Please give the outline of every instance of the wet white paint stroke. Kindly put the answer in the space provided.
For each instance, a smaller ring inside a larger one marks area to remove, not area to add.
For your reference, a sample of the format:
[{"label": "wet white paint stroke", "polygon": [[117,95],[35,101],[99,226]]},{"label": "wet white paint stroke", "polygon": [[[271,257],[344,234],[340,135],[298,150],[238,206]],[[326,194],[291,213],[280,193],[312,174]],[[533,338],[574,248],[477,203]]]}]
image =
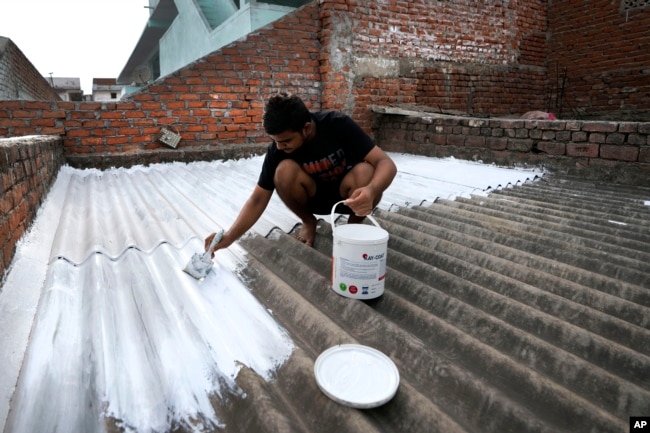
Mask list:
[{"label": "wet white paint stroke", "polygon": [[[238,391],[234,380],[242,364],[266,378],[290,356],[293,345],[285,331],[279,327],[236,275],[245,254],[236,246],[218,253],[217,264],[205,280],[198,281],[181,271],[193,253],[203,250],[202,235],[219,226],[215,221],[195,212],[168,190],[165,196],[131,186],[142,181],[141,175],[168,171],[171,167],[157,166],[158,171],[141,168],[130,170],[121,169],[109,171],[62,169],[65,193],[57,204],[63,208],[55,232],[43,249],[52,253],[31,338],[5,430],[10,432],[105,431],[106,418],[128,432],[168,431],[180,426],[193,431],[211,430],[221,425],[210,399]],[[198,195],[194,208],[205,204]]]},{"label": "wet white paint stroke", "polygon": [[99,253],[79,267],[59,259],[51,265],[30,345],[7,425],[10,432],[103,431],[104,418],[113,419],[124,431],[143,432],[166,432],[179,426],[196,431],[210,431],[221,425],[209,398],[239,392],[234,381],[242,363],[266,378],[291,354],[292,344],[288,336],[273,320],[229,267],[238,262],[228,251],[220,252],[216,265],[206,279],[198,282],[179,268],[201,244],[197,239],[182,252],[164,243],[150,255],[131,249],[116,262]]}]

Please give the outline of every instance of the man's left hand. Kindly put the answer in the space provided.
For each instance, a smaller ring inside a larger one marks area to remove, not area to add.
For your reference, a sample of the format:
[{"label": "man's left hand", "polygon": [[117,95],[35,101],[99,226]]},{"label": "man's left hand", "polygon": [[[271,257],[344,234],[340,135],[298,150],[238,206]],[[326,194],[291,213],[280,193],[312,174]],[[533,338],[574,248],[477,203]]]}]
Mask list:
[{"label": "man's left hand", "polygon": [[344,203],[346,206],[350,207],[356,216],[367,216],[372,212],[374,200],[374,191],[370,186],[366,186],[354,190],[351,195]]}]

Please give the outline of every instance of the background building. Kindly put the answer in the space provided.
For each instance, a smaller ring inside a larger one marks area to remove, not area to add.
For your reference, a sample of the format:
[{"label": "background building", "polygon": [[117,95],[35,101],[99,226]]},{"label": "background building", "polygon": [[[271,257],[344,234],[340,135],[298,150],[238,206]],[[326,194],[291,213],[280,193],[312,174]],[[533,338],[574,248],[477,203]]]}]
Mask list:
[{"label": "background building", "polygon": [[167,75],[212,52],[272,22],[310,1],[308,0],[197,0],[149,0],[151,15],[137,44],[117,80],[118,83],[128,85],[126,92],[128,93],[159,77]]},{"label": "background building", "polygon": [[80,78],[76,77],[45,77],[46,79],[62,100],[67,101],[83,101],[83,93],[80,82]]},{"label": "background building", "polygon": [[120,99],[124,89],[124,85],[118,85],[115,78],[94,78],[92,88],[92,101],[115,101]]}]

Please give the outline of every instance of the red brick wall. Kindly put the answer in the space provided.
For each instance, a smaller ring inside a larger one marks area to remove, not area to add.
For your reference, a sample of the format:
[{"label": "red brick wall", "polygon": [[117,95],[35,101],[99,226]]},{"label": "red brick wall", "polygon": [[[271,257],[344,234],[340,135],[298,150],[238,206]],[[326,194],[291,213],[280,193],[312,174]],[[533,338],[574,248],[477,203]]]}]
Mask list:
[{"label": "red brick wall", "polygon": [[49,189],[56,175],[64,161],[60,137],[38,137],[7,139],[0,140],[0,204],[0,283],[12,260],[17,242],[28,228],[39,206]]},{"label": "red brick wall", "polygon": [[[126,101],[115,103],[60,102],[56,103],[0,102],[0,109],[8,110],[0,116],[0,136],[35,134],[63,134],[67,157],[79,165],[112,165],[117,156],[132,163],[162,161],[179,157],[154,139],[162,126],[173,127],[182,135],[181,147],[184,159],[225,156],[235,147],[260,145],[267,142],[260,126],[264,100],[274,91],[285,90],[301,95],[312,109],[338,109],[349,113],[370,133],[371,127],[370,104],[424,104],[442,108],[484,113],[526,111],[530,95],[540,93],[538,66],[521,68],[516,62],[520,52],[532,53],[531,45],[515,40],[539,31],[533,26],[525,31],[519,23],[527,8],[513,9],[496,0],[482,3],[480,7],[467,0],[454,5],[429,7],[429,2],[324,0],[309,4],[266,28],[228,46],[149,86]],[[464,7],[469,15],[461,26],[456,18]],[[502,67],[503,62],[515,62],[513,66]]]},{"label": "red brick wall", "polygon": [[322,38],[325,54],[322,61],[323,85],[323,106],[348,112],[367,130],[372,125],[368,105],[411,104],[427,105],[442,110],[454,110],[477,114],[505,114],[544,109],[546,100],[546,1],[509,2],[500,0],[481,1],[463,0],[444,2],[391,0],[372,2],[360,0],[321,0],[323,29]]},{"label": "red brick wall", "polygon": [[[549,18],[550,33],[548,58],[549,74],[555,89],[552,93],[555,105],[562,106],[562,114],[568,117],[633,119],[650,121],[650,6],[627,11],[621,10],[621,0],[569,0],[565,1],[550,1]],[[563,99],[560,98],[564,72],[566,71]]]},{"label": "red brick wall", "polygon": [[490,116],[511,114],[520,115],[528,111],[537,110],[549,111],[549,103],[546,94],[546,70],[542,68],[532,68],[515,65],[502,67],[477,65],[451,65],[426,68],[417,74],[420,78],[418,86],[421,90],[417,99],[417,104],[435,108],[443,112],[458,111],[478,116]]},{"label": "red brick wall", "polygon": [[[163,161],[171,159],[201,159],[227,156],[232,152],[259,148],[268,142],[261,128],[263,104],[268,95],[281,89],[301,95],[312,109],[339,109],[352,115],[366,131],[372,133],[372,118],[369,107],[373,105],[418,104],[444,110],[458,110],[476,114],[502,115],[546,108],[550,94],[545,75],[546,1],[511,2],[502,0],[441,2],[392,0],[369,2],[358,0],[317,0],[267,27],[225,47],[169,76],[161,79],[125,101],[114,103],[36,102],[20,101],[0,102],[0,136],[36,134],[59,134],[64,137],[65,153],[70,161],[98,166]],[[178,150],[174,151],[155,141],[157,132],[164,126],[177,128],[182,137]],[[631,15],[638,23],[643,14]],[[628,98],[637,97],[628,91]]]}]

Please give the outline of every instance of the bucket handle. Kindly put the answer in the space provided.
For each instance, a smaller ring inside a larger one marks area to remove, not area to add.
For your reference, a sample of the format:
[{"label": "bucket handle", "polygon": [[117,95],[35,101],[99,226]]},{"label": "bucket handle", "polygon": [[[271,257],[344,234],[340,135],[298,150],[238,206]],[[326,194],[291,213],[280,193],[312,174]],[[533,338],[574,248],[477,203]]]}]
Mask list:
[{"label": "bucket handle", "polygon": [[[336,228],[335,217],[334,219],[335,211],[336,207],[340,204],[344,204],[345,200],[343,200],[334,204],[331,211],[331,224],[333,229]],[[366,217],[376,226],[380,228],[382,228],[381,227],[376,220],[372,215],[367,215]]]}]

